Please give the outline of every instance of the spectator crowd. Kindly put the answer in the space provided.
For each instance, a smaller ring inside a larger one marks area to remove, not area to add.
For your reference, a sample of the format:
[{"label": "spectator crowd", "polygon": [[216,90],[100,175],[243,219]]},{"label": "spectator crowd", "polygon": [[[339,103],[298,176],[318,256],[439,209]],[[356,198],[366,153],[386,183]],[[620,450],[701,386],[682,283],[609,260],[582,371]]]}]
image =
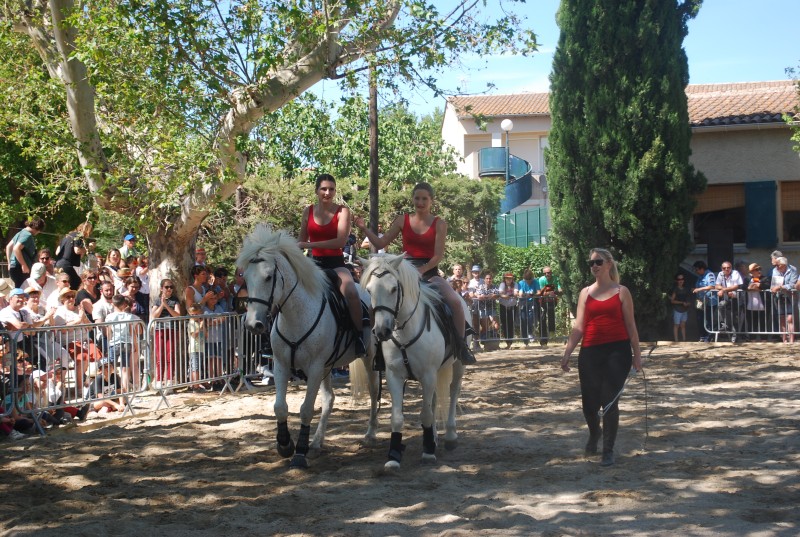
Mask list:
[{"label": "spectator crowd", "polygon": [[[222,363],[223,345],[233,344],[218,315],[244,309],[246,290],[241,271],[237,270],[231,282],[226,266],[208,266],[205,250],[197,247],[188,287],[180,292],[171,278],[151,283],[149,257],[137,247],[137,237],[130,233],[124,234],[120,246],[102,255],[91,237],[92,225],[88,220],[65,235],[54,252],[47,248],[36,248],[36,236],[44,230],[45,224],[41,219],[31,219],[6,245],[9,278],[0,278],[0,355],[3,359],[0,433],[14,439],[36,431],[36,424],[26,417],[35,402],[15,393],[14,387],[28,385],[51,405],[63,405],[65,401],[86,401],[71,413],[62,408],[52,413],[45,413],[41,427],[67,423],[71,418],[84,419],[88,412],[108,413],[121,411],[125,407],[120,400],[109,397],[116,389],[125,393],[136,389],[140,380],[140,346],[149,320],[191,316],[190,333],[180,338],[169,323],[157,324],[155,332],[153,379],[157,387],[169,389],[175,380],[174,348],[176,340],[186,341],[194,357],[203,356],[204,378],[218,377],[231,365]],[[187,388],[200,393],[221,386],[194,382]],[[194,381],[200,372],[199,360],[191,359],[189,377]],[[74,393],[70,397],[63,370],[70,370]],[[53,330],[43,332],[34,330],[48,327]]]}]

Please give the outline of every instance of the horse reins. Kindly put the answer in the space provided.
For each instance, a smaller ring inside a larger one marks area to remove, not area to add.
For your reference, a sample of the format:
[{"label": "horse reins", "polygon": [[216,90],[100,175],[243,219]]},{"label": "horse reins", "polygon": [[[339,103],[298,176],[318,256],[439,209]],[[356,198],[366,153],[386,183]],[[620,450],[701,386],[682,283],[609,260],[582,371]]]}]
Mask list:
[{"label": "horse reins", "polygon": [[[411,340],[404,344],[397,340],[394,334],[403,329],[413,317],[416,312],[420,302],[420,294],[418,294],[414,308],[406,321],[401,324],[398,321],[399,312],[404,296],[403,288],[398,279],[398,289],[397,298],[394,311],[387,306],[379,305],[373,307],[373,314],[377,311],[384,310],[388,312],[394,317],[395,325],[394,331],[390,336],[390,340],[396,345],[401,352],[403,363],[411,380],[418,380],[411,369],[407,351],[408,348],[418,341],[426,330],[430,331],[430,316],[427,311],[428,307],[426,305],[426,322],[421,324],[419,331]],[[392,273],[388,270],[380,273],[372,272],[375,277],[379,278]]]}]

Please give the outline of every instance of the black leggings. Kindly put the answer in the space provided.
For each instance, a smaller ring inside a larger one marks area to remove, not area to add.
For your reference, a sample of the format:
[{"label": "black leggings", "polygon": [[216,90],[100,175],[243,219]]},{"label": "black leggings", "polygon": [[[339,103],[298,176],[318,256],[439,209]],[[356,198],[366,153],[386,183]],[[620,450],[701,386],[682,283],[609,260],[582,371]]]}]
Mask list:
[{"label": "black leggings", "polygon": [[[597,435],[599,424],[598,410],[607,406],[622,389],[632,366],[632,348],[629,340],[625,340],[587,347],[581,347],[578,360],[583,413],[592,435]],[[615,437],[619,419],[619,408],[616,401],[612,407],[606,410],[603,420],[603,428]]]}]

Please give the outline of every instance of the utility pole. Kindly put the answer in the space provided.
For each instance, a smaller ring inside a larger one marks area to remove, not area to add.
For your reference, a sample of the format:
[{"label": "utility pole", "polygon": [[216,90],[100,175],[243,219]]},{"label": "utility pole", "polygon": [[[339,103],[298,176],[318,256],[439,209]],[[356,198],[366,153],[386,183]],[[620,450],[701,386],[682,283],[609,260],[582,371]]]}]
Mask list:
[{"label": "utility pole", "polygon": [[[370,203],[369,220],[369,228],[377,233],[379,220],[379,173],[378,150],[378,114],[377,91],[377,77],[374,65],[371,65],[369,69],[369,102],[368,106],[369,112],[369,199]],[[370,249],[372,253],[378,252],[374,245],[370,243]]]}]

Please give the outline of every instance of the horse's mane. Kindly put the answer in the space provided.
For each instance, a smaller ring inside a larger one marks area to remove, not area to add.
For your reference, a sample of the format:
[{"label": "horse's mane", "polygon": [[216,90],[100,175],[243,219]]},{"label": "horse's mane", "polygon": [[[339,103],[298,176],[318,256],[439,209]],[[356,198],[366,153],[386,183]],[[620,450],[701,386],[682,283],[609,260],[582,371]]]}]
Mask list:
[{"label": "horse's mane", "polygon": [[432,286],[422,284],[419,271],[402,256],[383,253],[371,256],[360,279],[362,287],[366,288],[370,280],[376,272],[381,273],[388,270],[398,281],[409,300],[416,301],[416,293],[420,293],[420,306],[429,306],[436,317],[438,314],[437,304],[441,301],[441,297],[436,289]]},{"label": "horse's mane", "polygon": [[311,296],[321,296],[325,291],[327,280],[325,274],[311,257],[306,257],[298,246],[297,241],[291,234],[284,230],[273,231],[270,225],[265,223],[259,223],[253,231],[245,239],[236,265],[244,271],[253,260],[260,260],[261,262],[274,263],[275,257],[280,256],[284,257],[296,274],[300,286],[304,287]]}]

